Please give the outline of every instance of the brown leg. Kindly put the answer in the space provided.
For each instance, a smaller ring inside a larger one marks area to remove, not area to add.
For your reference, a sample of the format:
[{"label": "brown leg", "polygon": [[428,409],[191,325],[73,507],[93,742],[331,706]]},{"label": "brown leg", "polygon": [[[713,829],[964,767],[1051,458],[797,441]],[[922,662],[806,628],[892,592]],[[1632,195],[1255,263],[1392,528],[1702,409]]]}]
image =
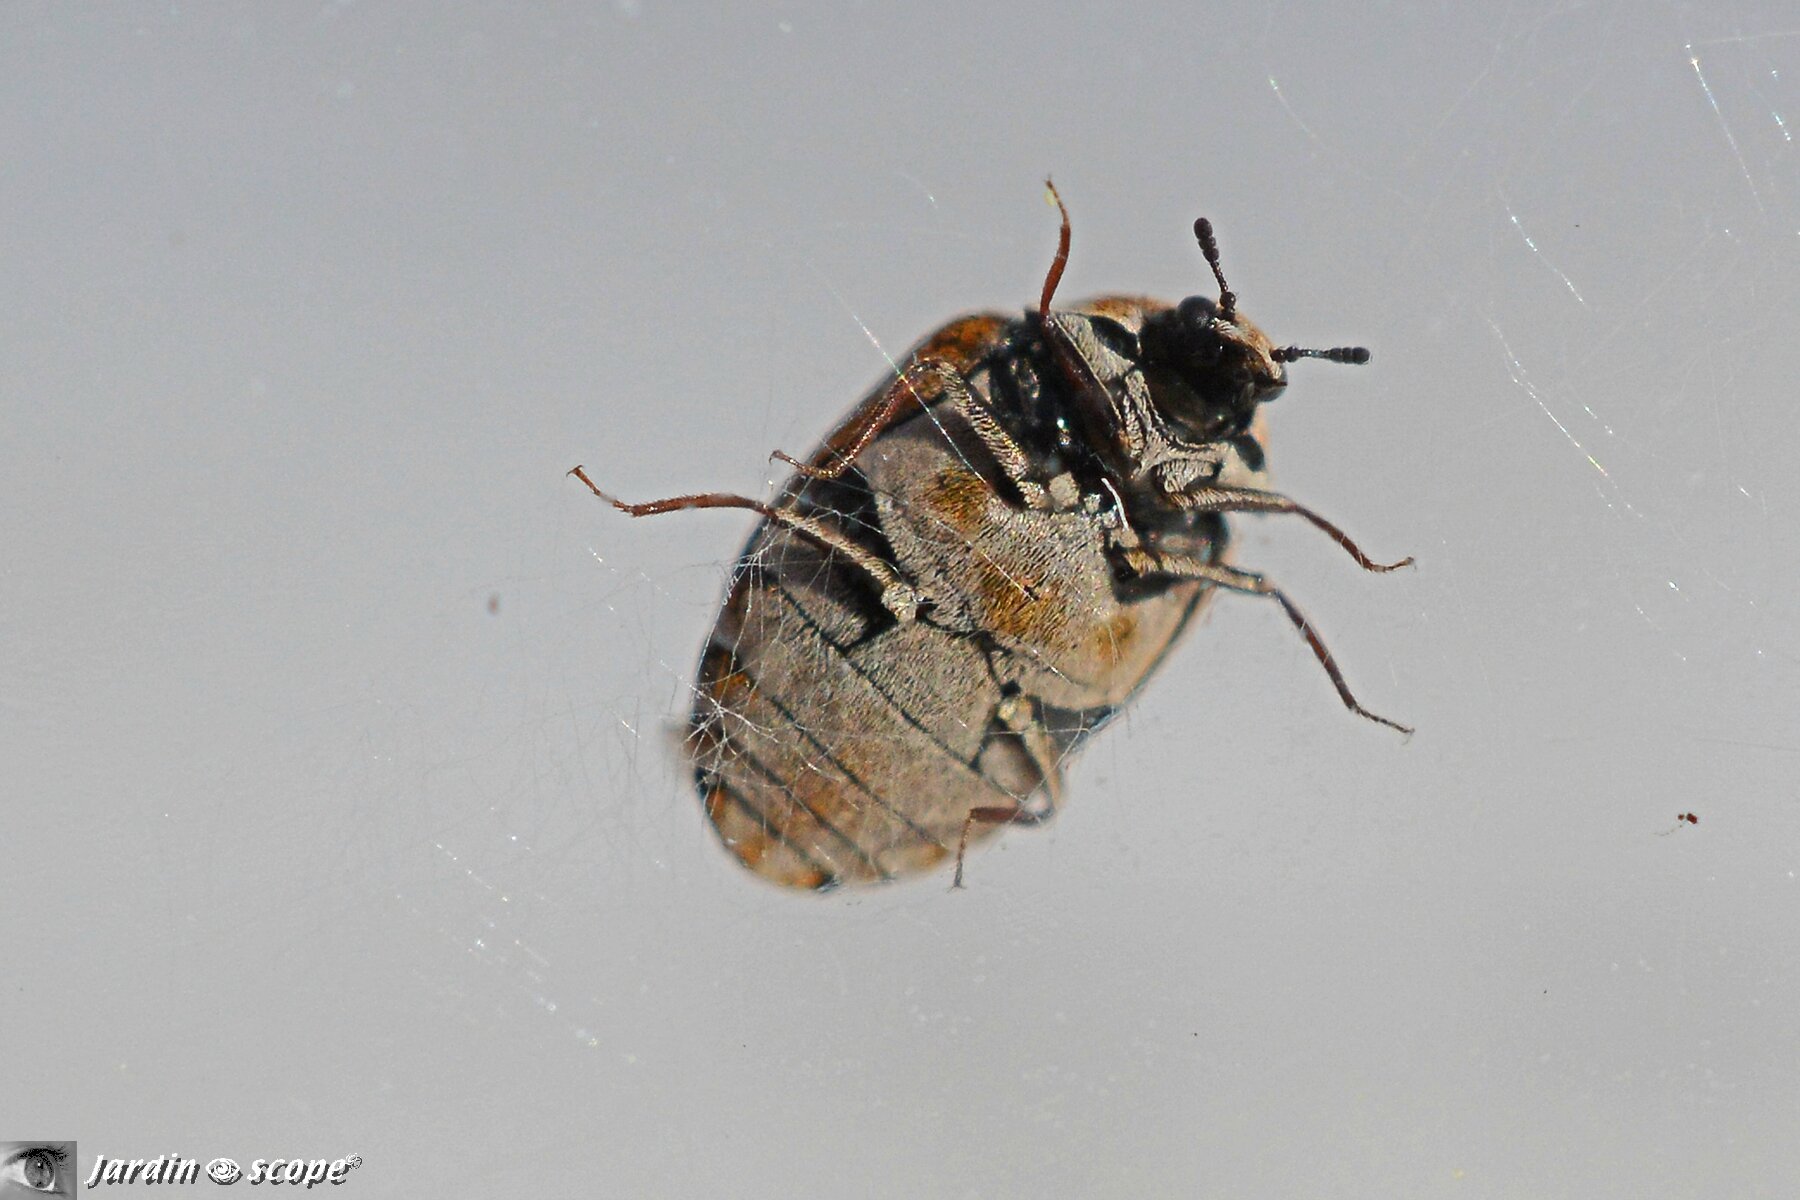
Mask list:
[{"label": "brown leg", "polygon": [[963,889],[964,859],[970,828],[975,824],[1013,824],[1028,826],[1040,824],[1050,819],[1054,814],[1053,810],[1036,812],[1015,804],[1010,806],[986,806],[969,809],[958,844],[952,890]]},{"label": "brown leg", "polygon": [[756,512],[766,520],[802,536],[829,551],[839,553],[866,572],[880,589],[882,604],[900,620],[911,620],[926,600],[887,563],[817,519],[791,509],[772,506],[750,498],[728,493],[706,493],[685,495],[635,504],[624,502],[602,491],[579,465],[568,472],[586,485],[594,495],[634,518],[690,509],[735,508]]},{"label": "brown leg", "polygon": [[784,462],[811,479],[834,480],[846,473],[870,442],[892,425],[900,409],[910,400],[925,408],[931,400],[915,386],[928,378],[939,380],[941,389],[946,376],[961,379],[950,366],[930,360],[911,362],[897,374],[894,382],[863,405],[827,439],[827,447],[811,463],[803,462],[778,449],[770,457]]},{"label": "brown leg", "polygon": [[1036,702],[1026,697],[1014,695],[1003,700],[996,710],[996,719],[1019,738],[1026,755],[1036,769],[1048,800],[1048,806],[1042,809],[1029,809],[1016,802],[1007,805],[981,806],[970,809],[964,821],[958,843],[952,890],[963,888],[964,858],[971,828],[976,824],[1001,824],[1036,825],[1047,821],[1062,807],[1063,791],[1060,769],[1055,749],[1044,727]]},{"label": "brown leg", "polygon": [[1170,495],[1169,500],[1184,510],[1215,513],[1240,512],[1275,513],[1298,515],[1328,535],[1349,553],[1361,568],[1375,572],[1388,572],[1414,563],[1412,555],[1390,564],[1377,563],[1366,556],[1347,534],[1315,512],[1280,494],[1252,489],[1205,487]]},{"label": "brown leg", "polygon": [[1047,324],[1051,305],[1067,264],[1071,243],[1071,224],[1068,212],[1052,180],[1046,178],[1046,186],[1048,197],[1059,209],[1060,223],[1058,249],[1046,276],[1038,308],[1039,318]]},{"label": "brown leg", "polygon": [[[831,480],[845,474],[868,444],[892,423],[898,411],[910,398],[924,406],[929,402],[914,389],[912,376],[925,373],[938,377],[941,389],[952,389],[959,410],[1012,481],[1018,486],[1032,508],[1044,507],[1042,488],[1028,480],[1028,464],[1022,451],[972,395],[955,366],[928,360],[911,364],[899,374],[894,384],[863,406],[827,440],[827,449],[811,463],[804,463],[779,450],[772,455],[808,477]],[[1047,196],[1057,207],[1060,218],[1058,249],[1045,278],[1038,309],[1039,317],[1047,325],[1051,305],[1068,261],[1071,242],[1070,216],[1052,180],[1046,179]],[[829,449],[846,443],[843,449]]]},{"label": "brown leg", "polygon": [[805,463],[779,450],[772,455],[808,478],[834,480],[847,472],[870,442],[893,423],[898,410],[910,399],[927,408],[930,402],[917,385],[930,381],[938,385],[928,393],[931,397],[948,396],[948,406],[963,419],[1004,474],[1016,486],[1029,507],[1041,510],[1050,504],[1043,487],[1031,479],[1029,457],[971,390],[966,380],[953,365],[933,360],[912,362],[874,404],[859,410],[827,443],[848,442],[845,448],[833,453],[833,460],[827,467]]},{"label": "brown leg", "polygon": [[1144,549],[1123,551],[1125,562],[1141,575],[1161,575],[1203,581],[1232,590],[1271,597],[1279,603],[1290,620],[1303,636],[1328,675],[1346,707],[1358,715],[1411,736],[1413,728],[1376,714],[1363,707],[1352,694],[1342,673],[1320,636],[1300,610],[1283,592],[1260,576],[1221,564],[1182,556],[1163,554]]}]

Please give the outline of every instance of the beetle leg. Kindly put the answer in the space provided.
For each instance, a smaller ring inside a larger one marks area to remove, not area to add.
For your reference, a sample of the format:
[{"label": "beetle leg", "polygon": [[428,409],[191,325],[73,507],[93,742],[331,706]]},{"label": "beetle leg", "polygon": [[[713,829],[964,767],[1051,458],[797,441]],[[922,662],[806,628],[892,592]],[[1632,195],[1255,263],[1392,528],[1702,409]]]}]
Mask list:
[{"label": "beetle leg", "polygon": [[912,362],[898,373],[893,383],[863,405],[826,439],[825,447],[808,464],[778,449],[770,456],[791,466],[799,473],[814,479],[835,480],[847,472],[870,442],[893,424],[895,416],[908,399],[914,400],[922,407],[928,406],[930,398],[915,386],[927,377],[937,379],[941,386],[950,377],[962,382],[954,367],[936,360],[926,359]]},{"label": "beetle leg", "polygon": [[999,422],[987,405],[975,396],[962,374],[951,363],[929,359],[911,362],[878,401],[857,411],[827,442],[828,448],[839,442],[846,443],[844,450],[828,450],[833,460],[829,466],[814,465],[825,457],[823,453],[808,464],[778,450],[772,456],[812,479],[833,480],[847,472],[870,442],[891,425],[899,408],[911,397],[925,407],[929,402],[917,384],[935,380],[937,386],[930,395],[947,397],[950,408],[963,419],[1010,482],[1017,488],[1028,507],[1039,511],[1052,506],[1044,487],[1031,479],[1030,458]]},{"label": "beetle leg", "polygon": [[964,858],[971,827],[978,823],[984,824],[1034,826],[1048,821],[1055,813],[1055,808],[1035,810],[1016,804],[1002,806],[977,806],[968,811],[958,843],[952,886],[952,890],[963,889]]},{"label": "beetle leg", "polygon": [[1278,588],[1259,575],[1218,563],[1140,548],[1123,551],[1124,562],[1140,575],[1172,577],[1202,581],[1231,590],[1270,597],[1277,601],[1295,627],[1303,636],[1328,675],[1346,707],[1364,718],[1397,730],[1409,736],[1414,732],[1412,728],[1369,711],[1355,699],[1340,669],[1320,636],[1298,607]]},{"label": "beetle leg", "polygon": [[1038,773],[1048,799],[1051,813],[1061,807],[1063,796],[1059,752],[1044,725],[1038,704],[1035,700],[1019,694],[1005,696],[996,709],[996,717],[1008,730],[1018,736],[1028,758]]},{"label": "beetle leg", "polygon": [[1350,554],[1360,567],[1373,572],[1386,572],[1413,564],[1413,557],[1409,556],[1390,564],[1382,564],[1368,558],[1348,535],[1320,515],[1281,494],[1246,488],[1202,487],[1173,494],[1167,497],[1175,506],[1186,511],[1219,513],[1236,512],[1281,513],[1298,515],[1328,535]]},{"label": "beetle leg", "polygon": [[972,807],[966,815],[958,842],[952,889],[962,888],[964,858],[971,829],[975,824],[1012,824],[1029,826],[1041,824],[1051,819],[1062,805],[1063,789],[1057,750],[1044,727],[1036,702],[1014,693],[1002,700],[995,713],[996,719],[1009,731],[1018,737],[1026,756],[1037,771],[1048,802],[1041,808],[1031,808],[1015,801],[1011,804]]},{"label": "beetle leg", "polygon": [[1002,426],[985,403],[976,398],[964,379],[959,375],[945,385],[952,407],[970,427],[990,456],[1018,491],[1028,508],[1041,511],[1052,508],[1051,499],[1044,486],[1031,479],[1030,461],[1026,453]]},{"label": "beetle leg", "polygon": [[726,493],[691,494],[635,504],[624,502],[602,491],[579,464],[568,473],[580,479],[596,496],[635,518],[688,509],[738,508],[756,512],[770,522],[797,533],[829,551],[839,553],[867,573],[879,589],[881,602],[899,621],[913,620],[927,599],[886,562],[820,520],[789,507],[777,507],[747,497]]}]

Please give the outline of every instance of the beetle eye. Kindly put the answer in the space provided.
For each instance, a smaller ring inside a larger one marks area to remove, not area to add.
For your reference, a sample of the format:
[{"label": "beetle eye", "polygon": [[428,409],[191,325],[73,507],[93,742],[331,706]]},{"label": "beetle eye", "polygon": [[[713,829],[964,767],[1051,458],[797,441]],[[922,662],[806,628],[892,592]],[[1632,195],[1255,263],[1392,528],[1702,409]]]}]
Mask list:
[{"label": "beetle eye", "polygon": [[1217,330],[1217,309],[1211,301],[1203,297],[1188,297],[1176,309],[1158,313],[1147,320],[1140,338],[1145,363],[1166,367],[1186,377],[1218,366],[1224,352],[1224,346]]},{"label": "beetle eye", "polygon": [[1190,327],[1201,328],[1208,326],[1218,314],[1217,304],[1209,298],[1197,295],[1188,297],[1180,302],[1176,311],[1182,322]]},{"label": "beetle eye", "polygon": [[1242,431],[1248,427],[1258,403],[1274,398],[1281,389],[1281,380],[1258,378],[1246,345],[1228,336],[1229,327],[1215,302],[1205,297],[1188,297],[1175,308],[1158,313],[1146,320],[1141,336],[1143,369],[1158,409],[1185,440],[1204,444]]}]

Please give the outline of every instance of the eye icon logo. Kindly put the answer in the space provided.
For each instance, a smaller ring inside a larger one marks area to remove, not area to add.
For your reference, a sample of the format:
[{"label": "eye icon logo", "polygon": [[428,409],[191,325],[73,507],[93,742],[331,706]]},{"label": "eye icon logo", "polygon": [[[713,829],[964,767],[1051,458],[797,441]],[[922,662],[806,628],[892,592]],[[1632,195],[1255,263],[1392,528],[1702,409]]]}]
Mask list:
[{"label": "eye icon logo", "polygon": [[207,1175],[217,1184],[228,1185],[235,1183],[242,1177],[243,1172],[236,1162],[228,1158],[220,1157],[209,1162],[206,1168]]}]

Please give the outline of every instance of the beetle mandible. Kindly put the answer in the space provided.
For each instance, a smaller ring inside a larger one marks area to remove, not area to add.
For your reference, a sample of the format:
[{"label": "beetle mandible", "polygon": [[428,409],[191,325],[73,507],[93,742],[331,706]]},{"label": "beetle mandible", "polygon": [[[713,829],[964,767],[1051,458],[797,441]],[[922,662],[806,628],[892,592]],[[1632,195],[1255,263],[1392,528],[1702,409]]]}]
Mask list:
[{"label": "beetle mandible", "polygon": [[1015,318],[988,312],[958,318],[925,338],[805,462],[777,453],[794,471],[771,502],[712,492],[630,505],[602,491],[580,465],[571,471],[598,496],[632,516],[717,507],[748,509],[763,517],[740,558],[700,663],[686,745],[707,814],[722,841],[748,868],[776,883],[810,889],[894,879],[955,858],[954,886],[961,886],[966,846],[1007,824],[1040,824],[1062,805],[1062,765],[1146,681],[1202,606],[1220,589],[1272,598],[1304,638],[1349,710],[1408,734],[1412,730],[1362,707],[1312,624],[1278,587],[1230,563],[1226,513],[1292,513],[1319,528],[1369,571],[1386,572],[1413,562],[1375,563],[1330,521],[1267,487],[1260,409],[1287,386],[1287,365],[1304,358],[1365,364],[1367,349],[1278,347],[1237,309],[1208,220],[1193,229],[1220,295],[1167,302],[1110,295],[1067,309],[1051,307],[1071,244],[1068,210],[1047,182],[1061,217],[1059,244],[1036,307]]}]

